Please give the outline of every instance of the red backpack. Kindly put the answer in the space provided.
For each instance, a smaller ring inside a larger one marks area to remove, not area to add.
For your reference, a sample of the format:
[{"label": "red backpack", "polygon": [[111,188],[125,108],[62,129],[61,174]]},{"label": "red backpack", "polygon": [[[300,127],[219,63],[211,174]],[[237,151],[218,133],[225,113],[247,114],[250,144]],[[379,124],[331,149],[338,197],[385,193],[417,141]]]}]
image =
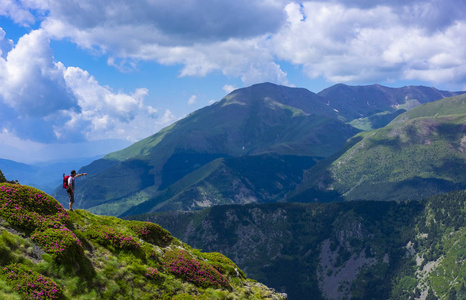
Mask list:
[{"label": "red backpack", "polygon": [[65,176],[65,174],[63,174],[63,187],[64,189],[68,189],[68,180],[70,176],[68,175]]}]

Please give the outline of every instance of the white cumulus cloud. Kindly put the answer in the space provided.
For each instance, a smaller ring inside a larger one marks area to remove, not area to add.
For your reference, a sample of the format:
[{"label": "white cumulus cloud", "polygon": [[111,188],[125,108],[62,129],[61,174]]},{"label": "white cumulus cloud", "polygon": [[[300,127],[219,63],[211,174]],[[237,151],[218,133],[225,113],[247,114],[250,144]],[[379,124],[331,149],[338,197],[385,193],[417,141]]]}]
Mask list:
[{"label": "white cumulus cloud", "polygon": [[[55,127],[55,132],[60,136],[77,132],[83,132],[88,140],[92,140],[106,138],[122,138],[130,140],[136,140],[143,137],[144,134],[148,135],[153,133],[155,120],[158,119],[157,110],[150,106],[144,105],[144,98],[148,95],[148,90],[144,88],[136,89],[132,94],[119,93],[115,93],[110,87],[102,86],[86,71],[76,67],[68,67],[64,72],[64,77],[66,82],[78,100],[78,104],[81,110],[80,112],[69,112],[70,120],[66,122],[65,126]],[[142,131],[138,133],[135,128],[130,128],[130,124]]]},{"label": "white cumulus cloud", "polygon": [[[21,37],[18,42],[5,56],[0,58],[0,129],[21,139],[39,142],[72,142],[103,139],[123,139],[136,141],[156,132],[162,126],[174,119],[172,115],[166,112],[161,117],[155,108],[144,103],[149,91],[145,88],[136,89],[133,93],[114,92],[110,87],[100,85],[97,80],[86,71],[76,67],[67,67],[54,59],[48,35],[42,28]],[[0,31],[0,42],[4,41],[4,34]]]},{"label": "white cumulus cloud", "polygon": [[[108,56],[108,63],[121,71],[133,70],[137,62],[145,59],[168,65],[180,64],[185,65],[179,76],[203,76],[215,71],[220,71],[227,76],[240,77],[246,85],[262,81],[269,81],[287,85],[286,75],[275,62],[270,50],[261,45],[267,36],[279,30],[285,20],[285,12],[283,8],[287,1],[283,0],[236,1],[194,0],[188,3],[182,0],[170,1],[166,0],[156,1],[130,1],[118,0],[110,2],[101,0],[83,0],[78,2],[69,0],[48,0],[45,6],[48,12],[40,26],[54,39],[68,39],[82,47]],[[23,7],[38,6],[39,0],[23,1]]]},{"label": "white cumulus cloud", "polygon": [[362,83],[403,79],[426,80],[435,83],[455,82],[460,84],[465,78],[465,47],[466,2],[453,0],[341,0],[319,1],[261,0],[256,1],[180,0],[139,1],[117,0],[110,1],[100,0],[0,0],[0,15],[7,16],[19,24],[32,24],[39,21],[42,29],[53,39],[67,39],[86,49],[108,57],[108,63],[122,71],[134,70],[140,61],[148,60],[167,65],[182,65],[180,76],[203,76],[218,71],[229,77],[241,78],[245,85],[266,81],[289,85],[288,75],[280,65],[282,61],[296,65],[310,78],[322,77],[328,81]]},{"label": "white cumulus cloud", "polygon": [[224,92],[228,94],[235,90],[237,88],[232,85],[224,85],[223,88]]},{"label": "white cumulus cloud", "polygon": [[0,95],[3,99],[5,103],[12,107],[24,116],[46,116],[58,110],[69,109],[76,106],[76,101],[67,86],[63,77],[63,70],[53,60],[53,54],[50,48],[46,33],[42,30],[37,30],[20,38],[16,46],[7,54],[6,59],[1,59],[0,66]]},{"label": "white cumulus cloud", "polygon": [[[286,24],[271,39],[275,53],[281,59],[303,67],[304,72],[311,78],[322,77],[334,82],[372,82],[405,79],[425,80],[435,83],[443,83],[451,81],[462,82],[466,77],[466,35],[464,35],[466,23],[464,15],[453,22],[442,22],[443,14],[438,12],[437,0],[427,4],[414,2],[401,7],[391,7],[389,2],[375,6],[363,7],[349,7],[342,3],[313,2],[291,3],[286,6],[287,18]],[[442,24],[441,30],[432,31],[426,20],[433,20]],[[445,3],[445,7],[450,8],[449,3]]]},{"label": "white cumulus cloud", "polygon": [[196,95],[192,95],[188,100],[188,105],[191,105],[189,106],[196,104],[197,100],[197,96]]}]

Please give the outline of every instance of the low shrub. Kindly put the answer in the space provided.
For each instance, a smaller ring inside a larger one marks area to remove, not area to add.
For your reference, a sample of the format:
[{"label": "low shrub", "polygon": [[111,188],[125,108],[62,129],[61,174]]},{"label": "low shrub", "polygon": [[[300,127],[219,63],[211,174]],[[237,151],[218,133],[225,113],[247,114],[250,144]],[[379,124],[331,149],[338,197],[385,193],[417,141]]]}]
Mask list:
[{"label": "low shrub", "polygon": [[130,250],[134,250],[140,248],[140,244],[129,235],[121,232],[109,226],[103,225],[96,226],[92,226],[86,231],[86,235],[97,242],[102,245],[110,245],[120,249]]},{"label": "low shrub", "polygon": [[149,222],[133,221],[129,221],[128,225],[140,238],[148,242],[153,243],[159,245],[165,245],[170,242],[173,238],[170,233],[170,232],[166,230],[159,225],[154,223]]},{"label": "low shrub", "polygon": [[69,217],[67,212],[59,202],[47,194],[37,189],[30,187],[17,184],[0,183],[0,215],[9,223],[22,229],[32,232],[36,230],[43,230],[47,228],[60,228],[69,223]]},{"label": "low shrub", "polygon": [[63,227],[59,229],[50,228],[43,231],[39,231],[34,233],[31,237],[31,239],[41,246],[41,247],[55,259],[62,262],[67,261],[72,261],[79,258],[83,253],[83,247],[80,241],[73,232],[68,229]]},{"label": "low shrub", "polygon": [[21,294],[23,300],[34,299],[65,299],[64,295],[59,285],[50,278],[29,269],[25,266],[21,264],[11,264],[1,269],[0,272],[5,279],[12,288]]},{"label": "low shrub", "polygon": [[172,273],[186,280],[204,288],[211,287],[219,288],[222,287],[229,287],[227,280],[224,276],[209,263],[194,258],[186,251],[179,249],[171,250],[166,252],[163,258],[163,262],[166,269]]},{"label": "low shrub", "polygon": [[146,269],[145,276],[145,277],[151,279],[155,281],[159,281],[163,278],[159,271],[157,269],[150,267]]}]

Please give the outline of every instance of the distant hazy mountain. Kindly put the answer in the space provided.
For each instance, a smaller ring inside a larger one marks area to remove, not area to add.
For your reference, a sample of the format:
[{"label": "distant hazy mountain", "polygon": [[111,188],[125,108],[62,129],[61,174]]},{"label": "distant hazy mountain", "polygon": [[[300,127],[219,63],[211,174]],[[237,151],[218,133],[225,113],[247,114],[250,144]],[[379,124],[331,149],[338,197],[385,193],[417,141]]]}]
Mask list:
[{"label": "distant hazy mountain", "polygon": [[100,157],[93,157],[89,158],[74,158],[64,161],[58,161],[44,162],[31,165],[32,164],[25,164],[13,161],[12,160],[0,159],[0,168],[8,180],[17,180],[22,184],[29,185],[39,189],[48,193],[52,193],[61,183],[63,173],[69,174],[72,169],[77,169],[93,161]]},{"label": "distant hazy mountain", "polygon": [[[292,88],[265,83],[234,91],[215,104],[199,110],[159,132],[120,151],[111,153],[83,168],[80,172],[87,172],[89,176],[80,178],[76,205],[98,213],[115,215],[178,209],[187,210],[222,204],[267,203],[281,200],[302,181],[303,170],[310,168],[316,161],[334,154],[353,136],[362,128],[388,122],[401,113],[417,104],[435,100],[452,93],[438,91],[432,88],[416,87],[392,89],[379,86],[357,87],[338,85],[317,94],[301,88]],[[63,204],[67,201],[64,193],[55,194]]]},{"label": "distant hazy mountain", "polygon": [[352,139],[342,153],[310,170],[299,188],[289,200],[306,202],[326,200],[337,197],[348,200],[364,199],[371,200],[404,200],[417,199],[454,190],[466,189],[466,95],[461,95],[421,105],[399,116],[384,128],[361,133]]},{"label": "distant hazy mountain", "polygon": [[[0,169],[3,173],[7,180],[18,180],[20,183],[29,184],[30,182],[36,175],[39,171],[39,168],[31,165],[20,163],[10,160],[0,159]],[[57,182],[55,182],[53,187],[56,187]]]}]

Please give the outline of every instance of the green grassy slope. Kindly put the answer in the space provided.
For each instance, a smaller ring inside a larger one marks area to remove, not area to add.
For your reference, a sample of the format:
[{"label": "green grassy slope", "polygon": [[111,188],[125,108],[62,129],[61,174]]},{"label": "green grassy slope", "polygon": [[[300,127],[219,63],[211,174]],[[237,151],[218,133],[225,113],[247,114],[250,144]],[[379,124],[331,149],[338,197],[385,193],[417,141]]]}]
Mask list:
[{"label": "green grassy slope", "polygon": [[417,201],[396,202],[390,201],[360,201],[305,204],[293,203],[257,204],[214,207],[198,212],[172,212],[134,216],[130,218],[146,221],[154,221],[170,229],[173,234],[183,240],[207,251],[220,251],[230,257],[252,277],[280,291],[287,293],[290,300],[309,299],[309,294],[314,299],[413,299],[430,294],[431,299],[465,299],[466,250],[464,242],[466,237],[466,190]]},{"label": "green grassy slope", "polygon": [[466,188],[466,96],[462,95],[437,101],[420,106],[399,116],[385,127],[377,130],[362,133],[357,136],[360,140],[339,157],[332,161],[328,161],[317,171],[310,170],[309,174],[292,199],[296,201],[308,202],[314,193],[309,191],[332,192],[337,194],[344,199],[400,200],[417,199],[431,195]]},{"label": "green grassy slope", "polygon": [[259,283],[247,279],[242,271],[229,259],[219,253],[207,253],[194,249],[172,237],[170,233],[155,223],[127,221],[112,217],[97,216],[83,210],[67,211],[54,199],[45,193],[31,187],[0,183],[0,299],[7,299],[207,299],[282,299],[283,297]]}]

